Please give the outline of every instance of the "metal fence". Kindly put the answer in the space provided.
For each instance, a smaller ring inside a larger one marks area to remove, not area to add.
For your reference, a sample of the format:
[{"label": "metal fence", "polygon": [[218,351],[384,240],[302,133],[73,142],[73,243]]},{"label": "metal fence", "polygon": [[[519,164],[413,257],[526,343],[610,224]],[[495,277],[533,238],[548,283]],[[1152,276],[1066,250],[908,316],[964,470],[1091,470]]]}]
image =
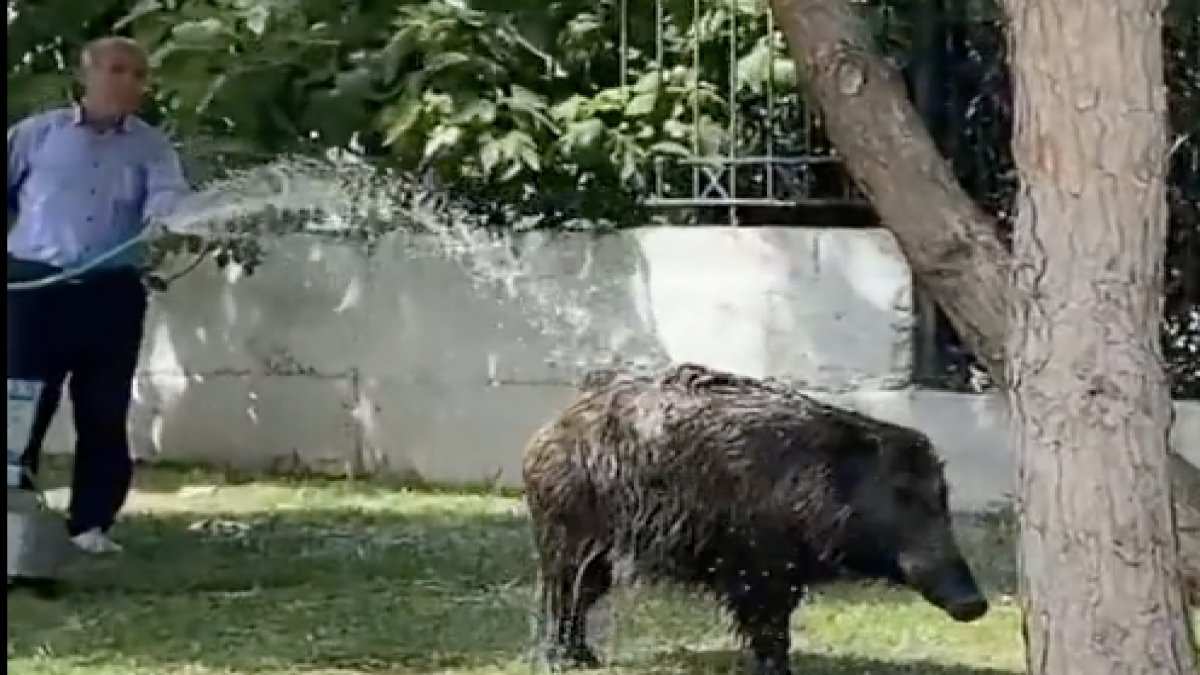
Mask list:
[{"label": "metal fence", "polygon": [[[654,171],[653,192],[645,201],[673,222],[740,225],[877,226],[878,217],[852,183],[823,131],[820,116],[786,76],[779,75],[790,63],[782,38],[763,3],[748,0],[693,0],[689,3],[656,0],[653,36],[628,42],[630,52],[654,53],[654,62],[665,71],[674,57],[724,85],[724,118],[707,122],[725,131],[719,151],[698,152],[687,160],[660,161]],[[966,190],[999,222],[1001,236],[1006,236],[1016,182],[1010,150],[1011,93],[1005,61],[1005,35],[995,0],[856,0],[872,26],[883,53],[903,73],[913,99]],[[1200,8],[1195,0],[1175,0],[1168,12],[1166,43],[1173,129],[1183,137],[1173,154],[1169,182],[1171,238],[1168,260],[1167,317],[1164,345],[1177,396],[1200,399],[1200,194]],[[922,384],[958,389],[972,387],[974,361],[931,300],[921,297],[915,373]],[[690,48],[673,52],[663,46],[682,33],[677,27],[689,26]],[[709,22],[726,37],[724,43],[706,42],[697,26]],[[622,36],[634,34],[622,24]],[[704,122],[698,110],[693,123]]]}]

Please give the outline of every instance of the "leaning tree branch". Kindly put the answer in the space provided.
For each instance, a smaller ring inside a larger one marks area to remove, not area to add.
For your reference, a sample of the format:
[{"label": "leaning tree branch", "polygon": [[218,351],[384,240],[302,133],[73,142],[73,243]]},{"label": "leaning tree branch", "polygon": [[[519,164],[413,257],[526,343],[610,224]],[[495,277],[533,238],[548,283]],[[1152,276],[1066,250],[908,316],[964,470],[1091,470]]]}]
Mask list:
[{"label": "leaning tree branch", "polygon": [[[1008,302],[1013,299],[1009,276],[1011,257],[999,237],[997,223],[970,198],[937,148],[923,120],[910,101],[900,74],[879,56],[865,22],[847,0],[771,0],[776,21],[786,35],[790,51],[806,81],[806,90],[820,106],[829,138],[845,161],[849,173],[877,210],[885,227],[892,232],[913,270],[916,282],[930,293],[968,345],[1002,387],[1007,383],[1005,353]],[[1175,452],[1170,455],[1172,490],[1185,577],[1194,603],[1200,604],[1200,470]]]}]

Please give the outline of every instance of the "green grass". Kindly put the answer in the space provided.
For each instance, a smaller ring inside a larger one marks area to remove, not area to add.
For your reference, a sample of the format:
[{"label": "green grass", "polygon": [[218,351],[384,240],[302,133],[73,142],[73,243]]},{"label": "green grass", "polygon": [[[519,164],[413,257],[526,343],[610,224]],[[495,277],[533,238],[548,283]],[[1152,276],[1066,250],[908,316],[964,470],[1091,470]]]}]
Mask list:
[{"label": "green grass", "polygon": [[[118,559],[82,563],[73,570],[76,587],[60,600],[42,600],[21,592],[10,595],[8,606],[8,672],[20,675],[166,675],[170,674],[357,675],[372,673],[516,674],[530,672],[532,564],[521,503],[510,496],[405,490],[387,486],[319,480],[231,482],[204,472],[144,471],[118,535],[128,550]],[[995,593],[994,610],[981,622],[956,624],[909,592],[853,586],[826,590],[795,615],[795,665],[798,675],[907,673],[926,675],[975,675],[1019,671],[1021,652],[1017,611],[999,595],[1011,572],[1010,560],[984,530],[966,535]],[[724,617],[707,601],[664,590],[626,590],[598,614],[608,627],[599,647],[611,662],[606,672],[633,675],[654,673],[707,674],[742,672]]]}]

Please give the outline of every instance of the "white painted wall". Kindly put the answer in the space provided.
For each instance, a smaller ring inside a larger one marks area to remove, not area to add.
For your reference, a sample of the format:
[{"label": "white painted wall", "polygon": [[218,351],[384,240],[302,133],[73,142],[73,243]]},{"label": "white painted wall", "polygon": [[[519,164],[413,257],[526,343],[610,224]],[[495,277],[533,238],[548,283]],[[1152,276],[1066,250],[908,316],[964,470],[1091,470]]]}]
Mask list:
[{"label": "white painted wall", "polygon": [[[136,452],[140,457],[214,461],[249,468],[309,467],[318,470],[409,473],[431,481],[517,484],[521,448],[532,430],[572,395],[569,383],[580,368],[620,359],[636,365],[691,360],[756,376],[777,375],[798,378],[813,390],[881,417],[921,428],[938,442],[946,456],[959,507],[973,507],[1003,497],[1012,472],[1003,405],[997,398],[910,389],[913,312],[910,276],[894,240],[885,231],[781,228],[649,228],[597,237],[582,234],[534,235],[484,248],[478,257],[458,261],[430,253],[432,241],[397,235],[369,256],[359,249],[299,236],[278,242],[261,271],[233,283],[216,268],[202,268],[153,301],[131,428]],[[1200,464],[1200,404],[1180,404],[1175,446]],[[52,429],[48,451],[70,452],[69,405]],[[480,283],[470,272],[485,272]]]}]

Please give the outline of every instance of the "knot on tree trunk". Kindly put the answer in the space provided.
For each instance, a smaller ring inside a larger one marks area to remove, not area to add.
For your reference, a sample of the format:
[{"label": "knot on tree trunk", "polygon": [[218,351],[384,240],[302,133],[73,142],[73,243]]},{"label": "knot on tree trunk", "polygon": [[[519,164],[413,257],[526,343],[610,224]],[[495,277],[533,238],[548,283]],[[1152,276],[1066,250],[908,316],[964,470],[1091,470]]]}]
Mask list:
[{"label": "knot on tree trunk", "polygon": [[833,59],[833,79],[838,93],[845,97],[855,97],[861,93],[867,81],[867,67],[864,59],[859,55],[848,45],[841,45]]}]

